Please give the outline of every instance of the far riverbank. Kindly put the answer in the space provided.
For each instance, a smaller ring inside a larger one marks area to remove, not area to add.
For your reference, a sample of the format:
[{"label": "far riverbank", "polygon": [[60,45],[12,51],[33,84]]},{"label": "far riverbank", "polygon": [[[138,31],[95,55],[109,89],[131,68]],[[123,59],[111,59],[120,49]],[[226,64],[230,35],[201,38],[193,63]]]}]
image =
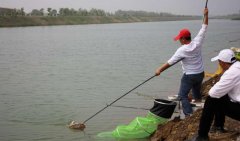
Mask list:
[{"label": "far riverbank", "polygon": [[65,16],[53,17],[45,17],[41,16],[29,17],[23,17],[19,16],[13,17],[9,16],[6,17],[2,16],[4,17],[0,17],[0,27],[14,27],[35,26],[41,26],[62,25],[70,25],[91,24],[97,24],[118,23],[124,23],[141,22],[145,22],[166,21],[171,21],[192,20],[198,20],[202,18],[201,16],[169,16],[149,17],[136,17],[130,16],[126,17],[108,16],[69,16],[63,17]]}]

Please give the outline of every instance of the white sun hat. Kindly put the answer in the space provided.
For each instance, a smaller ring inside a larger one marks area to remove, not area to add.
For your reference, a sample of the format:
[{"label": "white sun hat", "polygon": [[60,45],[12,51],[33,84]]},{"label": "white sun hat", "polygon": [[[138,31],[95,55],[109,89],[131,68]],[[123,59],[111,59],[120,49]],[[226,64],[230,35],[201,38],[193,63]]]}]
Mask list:
[{"label": "white sun hat", "polygon": [[219,54],[217,54],[219,55],[211,59],[211,61],[215,61],[220,60],[226,63],[232,63],[236,62],[236,60],[234,52],[230,49],[225,49],[221,50]]}]

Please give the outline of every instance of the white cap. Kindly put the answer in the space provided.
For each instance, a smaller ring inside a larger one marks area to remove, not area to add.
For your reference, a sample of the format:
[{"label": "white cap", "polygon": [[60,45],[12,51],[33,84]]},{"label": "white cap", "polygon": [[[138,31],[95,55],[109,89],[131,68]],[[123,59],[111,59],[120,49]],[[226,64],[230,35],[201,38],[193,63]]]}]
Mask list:
[{"label": "white cap", "polygon": [[230,49],[225,49],[221,50],[219,54],[217,54],[219,55],[211,59],[211,61],[215,61],[220,60],[226,63],[232,63],[236,62],[236,60],[234,52]]}]

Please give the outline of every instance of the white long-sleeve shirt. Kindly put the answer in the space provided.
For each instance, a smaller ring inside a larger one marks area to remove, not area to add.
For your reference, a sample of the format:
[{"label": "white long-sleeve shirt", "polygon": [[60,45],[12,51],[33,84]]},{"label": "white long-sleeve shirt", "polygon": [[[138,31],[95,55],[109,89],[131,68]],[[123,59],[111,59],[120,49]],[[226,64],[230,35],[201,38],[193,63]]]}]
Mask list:
[{"label": "white long-sleeve shirt", "polygon": [[181,61],[183,72],[183,73],[188,74],[197,74],[203,72],[204,70],[202,58],[201,47],[202,49],[203,40],[205,36],[207,27],[207,25],[203,24],[202,27],[197,35],[189,44],[183,45],[177,49],[177,50],[175,53],[167,62],[169,65],[173,65],[178,62]]},{"label": "white long-sleeve shirt", "polygon": [[216,98],[220,98],[225,95],[228,94],[229,98],[236,102],[240,102],[240,62],[237,61],[226,71],[224,73],[221,77],[219,81],[210,89],[209,94],[211,97]]}]

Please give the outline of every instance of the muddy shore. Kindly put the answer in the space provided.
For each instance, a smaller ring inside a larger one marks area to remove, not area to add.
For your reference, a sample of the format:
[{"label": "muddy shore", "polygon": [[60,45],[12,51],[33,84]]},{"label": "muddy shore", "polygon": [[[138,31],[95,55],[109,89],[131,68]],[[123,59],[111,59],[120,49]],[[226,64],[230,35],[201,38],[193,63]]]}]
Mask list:
[{"label": "muddy shore", "polygon": [[[197,132],[202,111],[202,109],[197,109],[199,110],[195,111],[193,115],[182,120],[173,120],[164,125],[159,125],[157,131],[152,135],[151,140],[152,141],[183,141],[191,139]],[[226,128],[228,132],[227,133],[217,134],[218,133],[213,134],[209,134],[210,138],[211,141],[240,141],[240,121],[237,121],[227,117],[225,123],[225,128]],[[204,99],[208,94],[208,92],[213,85],[220,79],[220,76],[216,76],[208,80],[203,83],[202,92]]]}]

